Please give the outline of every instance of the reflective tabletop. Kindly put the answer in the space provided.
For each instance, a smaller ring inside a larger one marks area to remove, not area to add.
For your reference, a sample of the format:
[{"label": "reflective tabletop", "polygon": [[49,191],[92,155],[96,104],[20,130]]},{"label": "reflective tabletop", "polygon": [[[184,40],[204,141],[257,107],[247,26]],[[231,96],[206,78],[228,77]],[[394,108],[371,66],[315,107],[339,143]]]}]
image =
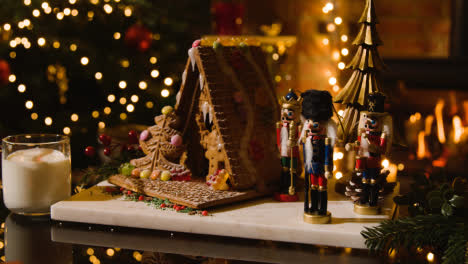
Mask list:
[{"label": "reflective tabletop", "polygon": [[368,251],[348,248],[340,248],[257,240],[201,235],[163,231],[128,228],[53,221],[48,217],[27,217],[10,213],[3,205],[1,209],[1,260],[9,262],[19,261],[24,264],[59,263],[63,264],[72,263],[311,263],[319,261],[321,263],[379,263],[392,261],[390,259],[370,255]]}]

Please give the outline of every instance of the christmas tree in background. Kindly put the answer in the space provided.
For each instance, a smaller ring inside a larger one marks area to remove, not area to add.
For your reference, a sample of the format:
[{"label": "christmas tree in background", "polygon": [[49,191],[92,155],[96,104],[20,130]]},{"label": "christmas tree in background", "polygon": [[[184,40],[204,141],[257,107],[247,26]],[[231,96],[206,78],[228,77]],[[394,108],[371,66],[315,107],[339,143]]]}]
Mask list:
[{"label": "christmas tree in background", "polygon": [[365,108],[367,102],[367,98],[370,93],[377,92],[382,90],[378,81],[378,73],[385,67],[378,53],[377,47],[382,44],[376,29],[376,25],[378,22],[375,11],[373,0],[367,0],[365,8],[363,13],[358,21],[361,25],[360,30],[352,45],[358,46],[355,55],[347,67],[354,70],[347,83],[340,93],[336,97],[334,102],[343,104],[347,106],[344,112],[343,122],[343,127],[340,126],[339,133],[344,142],[352,142],[356,139],[357,128],[359,120],[359,112]]},{"label": "christmas tree in background", "polygon": [[150,124],[163,106],[173,104],[186,58],[186,52],[193,40],[210,31],[209,1],[131,0],[93,0],[43,1],[29,0],[15,1],[11,0],[2,3],[0,23],[0,108],[2,115],[0,126],[0,136],[18,133],[61,133],[71,135],[75,166],[82,153],[83,146],[96,141],[96,129],[124,123]]}]

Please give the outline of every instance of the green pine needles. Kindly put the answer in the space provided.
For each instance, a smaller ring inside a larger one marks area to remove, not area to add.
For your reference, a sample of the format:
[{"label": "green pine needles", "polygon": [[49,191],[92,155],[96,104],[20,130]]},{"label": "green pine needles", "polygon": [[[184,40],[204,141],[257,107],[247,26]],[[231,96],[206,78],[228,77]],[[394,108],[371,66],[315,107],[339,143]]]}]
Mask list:
[{"label": "green pine needles", "polygon": [[367,228],[360,233],[365,239],[366,246],[373,252],[384,252],[390,254],[393,250],[397,253],[404,248],[409,252],[422,249],[429,250],[441,258],[443,264],[468,263],[468,248],[467,207],[466,203],[468,182],[465,177],[448,177],[439,173],[426,178],[419,175],[413,175],[415,182],[410,193],[395,197],[394,202],[401,206],[408,206],[409,217],[393,220],[382,221],[377,227]]},{"label": "green pine needles", "polygon": [[366,240],[365,245],[372,251],[381,251],[389,253],[393,251],[398,252],[401,248],[405,248],[409,251],[421,248],[431,248],[437,254],[443,254],[442,260],[444,264],[468,263],[468,259],[465,254],[468,241],[465,236],[465,227],[464,223],[458,223],[454,217],[449,217],[441,215],[420,215],[415,217],[411,217],[395,220],[387,220],[382,222],[379,226],[371,228],[366,228],[361,233]]}]

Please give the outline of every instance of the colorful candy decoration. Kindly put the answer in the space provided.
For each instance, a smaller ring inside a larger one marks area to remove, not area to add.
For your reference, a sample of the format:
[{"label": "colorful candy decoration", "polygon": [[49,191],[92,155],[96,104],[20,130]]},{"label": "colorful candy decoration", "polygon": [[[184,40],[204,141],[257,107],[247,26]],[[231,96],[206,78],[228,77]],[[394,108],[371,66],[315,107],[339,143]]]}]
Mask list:
[{"label": "colorful candy decoration", "polygon": [[140,177],[140,173],[141,173],[140,169],[136,168],[132,170],[131,175],[133,177],[138,178]]},{"label": "colorful candy decoration", "polygon": [[161,111],[163,115],[168,115],[174,111],[172,110],[174,110],[172,106],[164,106]]},{"label": "colorful candy decoration", "polygon": [[160,177],[161,171],[157,169],[153,171],[150,176],[151,180],[156,180]]},{"label": "colorful candy decoration", "polygon": [[177,147],[178,146],[182,145],[182,141],[183,141],[181,136],[179,135],[175,135],[171,137],[171,144]]},{"label": "colorful candy decoration", "polygon": [[151,176],[151,171],[147,169],[140,172],[140,178],[144,179],[149,178],[150,174]]},{"label": "colorful candy decoration", "polygon": [[150,134],[148,130],[145,130],[141,132],[140,137],[140,141],[146,141],[149,137]]},{"label": "colorful candy decoration", "polygon": [[162,175],[160,176],[162,181],[169,181],[171,178],[171,173],[168,171],[164,171],[160,174]]},{"label": "colorful candy decoration", "polygon": [[198,39],[196,40],[192,43],[192,47],[194,48],[200,46],[201,45],[201,41],[202,40]]},{"label": "colorful candy decoration", "polygon": [[135,166],[134,166],[129,163],[125,163],[120,166],[120,173],[123,175],[127,176],[131,176],[132,174],[133,169],[135,169]]},{"label": "colorful candy decoration", "polygon": [[227,179],[228,181],[230,175],[229,174],[226,170],[222,169],[223,170],[218,170],[216,174],[215,175],[207,176],[206,183],[210,187],[215,190],[221,190],[226,191],[230,188],[228,184],[227,183]]}]

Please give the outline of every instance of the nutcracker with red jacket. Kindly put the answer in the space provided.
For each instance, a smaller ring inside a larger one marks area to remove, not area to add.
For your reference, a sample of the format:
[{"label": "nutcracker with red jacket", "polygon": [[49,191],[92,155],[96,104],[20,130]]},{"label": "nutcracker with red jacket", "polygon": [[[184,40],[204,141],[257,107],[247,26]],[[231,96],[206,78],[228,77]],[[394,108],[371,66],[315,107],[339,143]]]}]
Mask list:
[{"label": "nutcracker with red jacket", "polygon": [[280,99],[281,108],[281,121],[277,123],[277,145],[280,153],[282,169],[280,185],[280,192],[275,194],[275,199],[286,202],[297,201],[298,197],[295,186],[297,178],[297,173],[299,154],[299,149],[297,143],[301,129],[301,118],[300,120],[302,98],[297,96],[290,88],[288,93]]},{"label": "nutcracker with red jacket", "polygon": [[393,123],[392,118],[388,113],[384,112],[385,95],[381,93],[371,93],[368,98],[368,107],[367,111],[362,111],[360,115],[360,119],[358,127],[358,139],[354,145],[355,149],[357,153],[355,170],[357,175],[362,177],[362,193],[361,197],[355,204],[355,212],[361,214],[379,214],[379,209],[378,202],[379,192],[382,186],[379,185],[378,180],[381,173],[382,167],[381,163],[383,155],[387,155],[390,149],[392,142]]},{"label": "nutcracker with red jacket", "polygon": [[302,108],[302,115],[305,120],[300,139],[303,145],[304,159],[305,181],[304,214],[304,221],[309,223],[322,224],[329,223],[331,219],[331,214],[327,210],[328,199],[327,188],[327,181],[332,176],[333,166],[333,149],[337,136],[337,130],[336,123],[331,119],[333,112],[332,97],[328,91],[308,90],[300,95],[303,99]]}]

